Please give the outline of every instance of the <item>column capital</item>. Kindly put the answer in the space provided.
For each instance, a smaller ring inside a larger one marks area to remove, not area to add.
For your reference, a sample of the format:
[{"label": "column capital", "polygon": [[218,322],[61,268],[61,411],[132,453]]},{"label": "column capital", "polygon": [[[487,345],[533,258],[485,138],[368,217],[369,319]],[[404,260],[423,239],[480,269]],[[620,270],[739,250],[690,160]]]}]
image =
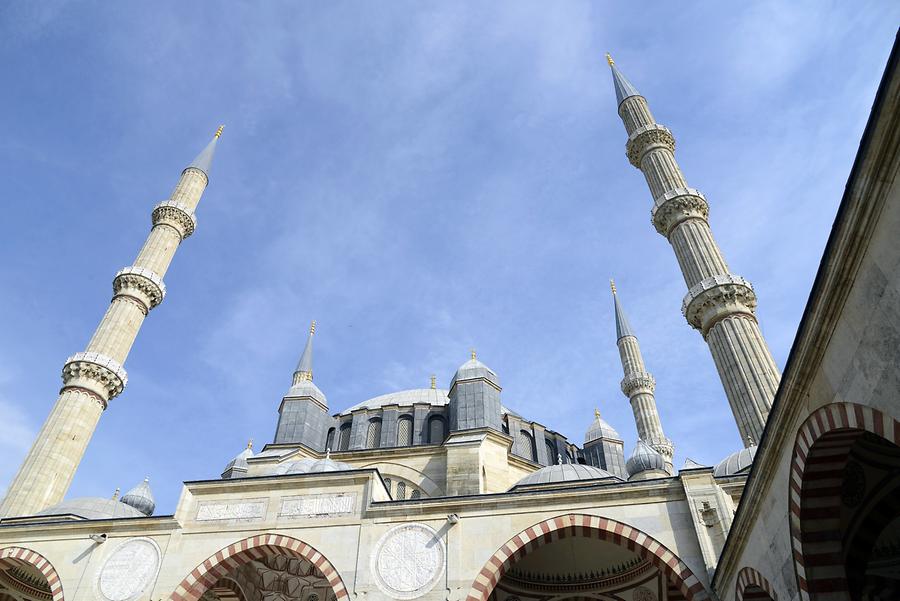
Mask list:
[{"label": "column capital", "polygon": [[667,191],[654,200],[654,204],[651,210],[651,220],[653,225],[658,233],[668,238],[677,225],[691,219],[698,219],[708,223],[709,205],[704,195],[698,189],[683,187]]},{"label": "column capital", "polygon": [[150,269],[134,266],[130,266],[122,269],[117,273],[113,281],[113,298],[123,296],[138,300],[145,305],[146,309],[145,313],[160,304],[166,295],[166,288],[161,276]]},{"label": "column capital", "polygon": [[674,153],[675,148],[675,140],[673,135],[667,127],[654,123],[638,127],[630,136],[626,144],[626,155],[630,163],[635,167],[641,169],[641,161],[646,153],[656,148],[664,148]]},{"label": "column capital", "polygon": [[170,226],[178,232],[182,241],[188,237],[195,231],[197,223],[195,215],[186,206],[172,200],[168,200],[160,203],[154,207],[152,214],[152,220],[153,226],[162,224]]},{"label": "column capital", "polygon": [[751,283],[742,277],[731,274],[721,274],[704,279],[690,289],[684,298],[681,311],[691,326],[699,330],[705,338],[711,328],[721,320],[732,315],[743,314],[755,320],[755,309],[757,305],[757,298]]},{"label": "column capital", "polygon": [[127,373],[122,365],[110,357],[97,352],[79,352],[68,358],[62,370],[63,385],[61,392],[67,389],[78,389],[86,391],[96,397],[105,409],[109,400],[121,394],[127,384]]}]

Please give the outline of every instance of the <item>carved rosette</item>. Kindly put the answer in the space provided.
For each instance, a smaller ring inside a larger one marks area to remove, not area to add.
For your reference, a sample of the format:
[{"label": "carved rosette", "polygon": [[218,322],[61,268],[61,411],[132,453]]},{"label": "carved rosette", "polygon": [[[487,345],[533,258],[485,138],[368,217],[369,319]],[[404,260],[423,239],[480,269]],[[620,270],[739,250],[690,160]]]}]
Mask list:
[{"label": "carved rosette", "polygon": [[675,148],[675,140],[670,130],[664,126],[655,123],[642,126],[637,129],[630,135],[626,145],[626,154],[629,161],[634,167],[640,169],[642,160],[645,155],[652,150],[660,148],[664,148],[674,153]]},{"label": "carved rosette", "polygon": [[74,388],[84,390],[100,398],[104,407],[108,401],[122,393],[127,383],[127,373],[121,364],[106,355],[94,352],[79,352],[68,358],[62,370],[63,387],[61,391]]},{"label": "carved rosette", "polygon": [[712,327],[724,318],[734,315],[742,314],[754,319],[757,299],[751,283],[740,276],[729,274],[721,274],[704,279],[689,290],[683,301],[682,312],[691,326],[699,330],[705,338]]},{"label": "carved rosette", "polygon": [[160,275],[149,269],[131,266],[121,269],[116,275],[113,282],[114,298],[122,296],[140,300],[145,306],[148,311],[161,303],[166,293],[166,288]]},{"label": "carved rosette", "polygon": [[676,188],[665,193],[655,200],[651,213],[651,221],[658,233],[668,238],[676,226],[685,221],[692,219],[698,219],[708,223],[709,206],[703,194],[698,190],[691,188]]},{"label": "carved rosette", "polygon": [[152,222],[154,226],[162,224],[170,226],[178,232],[182,240],[186,239],[195,231],[197,223],[195,215],[184,206],[174,201],[168,200],[156,205],[152,213]]},{"label": "carved rosette", "polygon": [[622,392],[629,398],[635,394],[640,393],[653,393],[655,389],[655,378],[647,372],[629,373],[624,377],[620,384]]}]

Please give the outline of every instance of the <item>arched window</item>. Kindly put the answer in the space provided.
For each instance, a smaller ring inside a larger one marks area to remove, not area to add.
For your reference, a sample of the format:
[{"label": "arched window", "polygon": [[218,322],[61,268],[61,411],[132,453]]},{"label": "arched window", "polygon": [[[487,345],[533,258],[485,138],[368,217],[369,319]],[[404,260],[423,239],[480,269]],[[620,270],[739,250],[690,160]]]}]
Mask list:
[{"label": "arched window", "polygon": [[379,418],[373,418],[369,421],[366,440],[366,448],[371,449],[378,448],[380,444],[382,420]]},{"label": "arched window", "polygon": [[428,444],[441,444],[446,437],[446,423],[443,417],[435,415],[429,418],[428,425]]},{"label": "arched window", "polygon": [[516,441],[517,445],[516,454],[532,461],[536,461],[536,449],[534,439],[531,433],[523,429],[519,431]]},{"label": "arched window", "polygon": [[417,489],[415,489],[411,492],[410,497],[410,499],[420,499],[421,497],[421,491]]},{"label": "arched window", "polygon": [[412,442],[413,419],[409,416],[401,416],[398,421],[398,435],[397,446],[410,446]]},{"label": "arched window", "polygon": [[390,478],[384,478],[383,481],[388,492],[391,493],[392,491],[392,482]]},{"label": "arched window", "polygon": [[328,430],[326,441],[326,449],[333,449],[335,434],[336,429],[333,427]]},{"label": "arched window", "polygon": [[400,499],[406,499],[406,483],[402,481],[397,483],[395,498],[399,500]]},{"label": "arched window", "polygon": [[338,450],[345,451],[349,449],[350,441],[350,437],[352,424],[349,422],[340,425],[339,439]]},{"label": "arched window", "polygon": [[554,440],[549,439],[545,439],[546,448],[547,452],[547,461],[548,465],[553,465],[557,464],[560,460],[556,445]]}]

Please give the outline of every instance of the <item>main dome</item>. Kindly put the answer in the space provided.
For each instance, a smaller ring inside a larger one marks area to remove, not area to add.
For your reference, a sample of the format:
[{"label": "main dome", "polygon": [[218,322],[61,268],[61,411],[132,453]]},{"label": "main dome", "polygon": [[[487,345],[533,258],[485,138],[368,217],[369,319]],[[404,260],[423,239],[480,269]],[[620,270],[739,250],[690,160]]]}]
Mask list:
[{"label": "main dome", "polygon": [[133,507],[116,499],[93,497],[84,497],[67,500],[36,513],[39,516],[58,516],[71,514],[86,519],[105,519],[116,518],[147,517],[144,513]]},{"label": "main dome", "polygon": [[[405,390],[389,393],[372,398],[352,406],[340,412],[340,415],[345,415],[360,409],[366,409],[370,410],[379,409],[387,405],[410,406],[417,404],[427,404],[431,406],[440,407],[446,406],[449,402],[449,391],[445,389],[433,388],[423,388]],[[504,414],[519,415],[501,406],[501,412]]]}]

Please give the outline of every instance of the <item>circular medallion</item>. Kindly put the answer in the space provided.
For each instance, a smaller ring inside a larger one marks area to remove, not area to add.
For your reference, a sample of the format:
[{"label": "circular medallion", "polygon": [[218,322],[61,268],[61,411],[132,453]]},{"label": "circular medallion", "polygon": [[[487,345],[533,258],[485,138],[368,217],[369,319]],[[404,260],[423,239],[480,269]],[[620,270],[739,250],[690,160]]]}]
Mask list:
[{"label": "circular medallion", "polygon": [[445,558],[444,545],[433,529],[423,524],[414,524],[398,525],[383,535],[373,551],[371,566],[376,582],[383,592],[395,599],[413,599],[423,595],[432,589],[443,573]]},{"label": "circular medallion", "polygon": [[97,585],[101,598],[110,601],[131,601],[139,597],[156,576],[159,570],[160,558],[159,548],[155,542],[148,538],[132,538],[122,543],[106,560],[100,571]]}]

